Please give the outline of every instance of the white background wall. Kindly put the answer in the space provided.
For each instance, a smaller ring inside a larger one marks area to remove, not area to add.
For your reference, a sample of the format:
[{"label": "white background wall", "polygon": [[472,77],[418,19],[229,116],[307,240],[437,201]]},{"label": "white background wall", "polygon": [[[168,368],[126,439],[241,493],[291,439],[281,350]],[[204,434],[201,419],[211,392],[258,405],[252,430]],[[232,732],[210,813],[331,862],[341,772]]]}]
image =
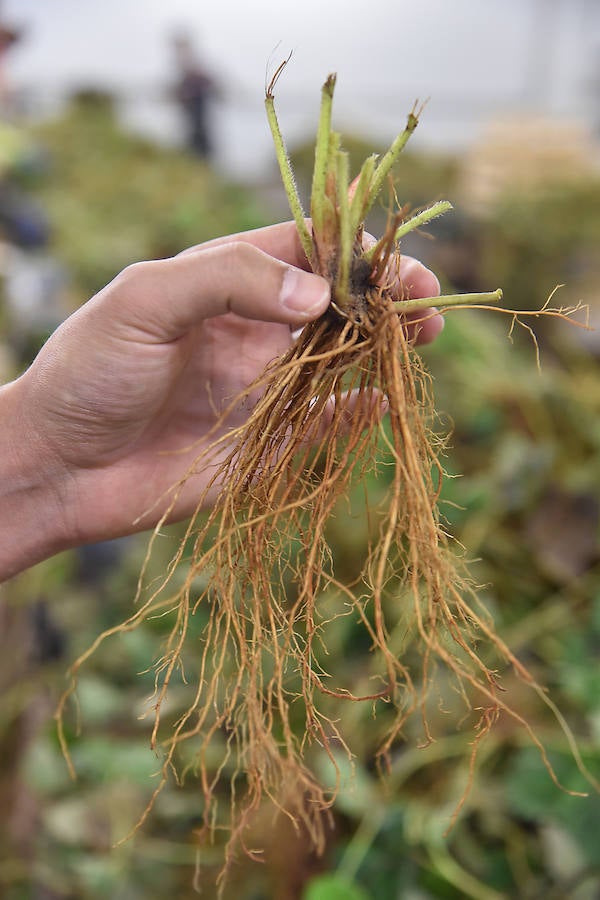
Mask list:
[{"label": "white background wall", "polygon": [[123,113],[131,124],[164,140],[179,140],[181,133],[175,110],[165,100],[174,71],[169,37],[183,27],[195,38],[200,52],[223,86],[223,101],[216,110],[217,135],[222,167],[241,175],[258,175],[272,155],[262,107],[266,67],[294,50],[293,59],[278,88],[281,124],[289,140],[313,133],[321,81],[330,70],[339,72],[335,117],[340,129],[387,139],[398,130],[415,98],[430,98],[427,112],[414,144],[464,147],[491,118],[524,108],[587,121],[592,128],[600,117],[600,0],[293,0],[49,0],[5,0],[1,12],[7,21],[27,27],[27,37],[12,56],[11,79],[25,89],[34,108],[47,108],[73,86],[93,84],[115,90],[122,98]]}]

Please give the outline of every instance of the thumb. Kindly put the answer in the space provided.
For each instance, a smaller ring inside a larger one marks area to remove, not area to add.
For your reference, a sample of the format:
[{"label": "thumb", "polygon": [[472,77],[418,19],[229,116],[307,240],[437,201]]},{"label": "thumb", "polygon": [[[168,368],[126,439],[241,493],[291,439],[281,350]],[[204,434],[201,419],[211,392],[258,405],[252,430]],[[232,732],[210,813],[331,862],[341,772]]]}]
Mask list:
[{"label": "thumb", "polygon": [[240,241],[203,249],[164,260],[137,263],[124,270],[103,292],[103,302],[113,304],[116,320],[140,330],[161,342],[177,339],[204,319],[232,312],[249,319],[300,325],[324,312],[330,301],[330,287],[325,279],[274,258],[248,243]]}]

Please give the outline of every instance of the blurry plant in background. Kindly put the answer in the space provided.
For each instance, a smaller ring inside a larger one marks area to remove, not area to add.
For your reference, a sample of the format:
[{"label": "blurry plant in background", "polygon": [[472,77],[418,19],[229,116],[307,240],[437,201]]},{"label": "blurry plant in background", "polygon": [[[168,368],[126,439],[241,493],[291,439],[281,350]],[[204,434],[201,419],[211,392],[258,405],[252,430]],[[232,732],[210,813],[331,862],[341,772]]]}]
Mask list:
[{"label": "blurry plant in background", "polygon": [[230,184],[218,178],[211,169],[178,150],[166,150],[143,138],[135,138],[123,131],[117,120],[111,96],[93,89],[79,91],[62,117],[42,127],[39,136],[52,160],[52,174],[40,188],[39,195],[50,212],[55,230],[55,249],[69,266],[76,292],[74,303],[81,302],[104,285],[131,261],[173,255],[188,246],[228,232],[246,229],[265,222],[253,197],[239,185]]},{"label": "blurry plant in background", "polygon": [[[142,718],[153,684],[147,668],[158,657],[166,625],[161,619],[102,648],[80,679],[81,731],[70,736],[79,782],[69,783],[50,717],[68,665],[103,629],[122,620],[132,598],[145,544],[144,537],[58,558],[32,570],[6,587],[0,673],[0,751],[3,773],[0,802],[0,894],[7,898],[118,898],[191,897],[196,857],[194,830],[200,820],[200,796],[191,774],[185,786],[169,785],[144,829],[122,847],[111,846],[131,828],[151,793],[158,764],[148,747],[148,723]],[[502,636],[548,688],[579,739],[587,766],[597,774],[600,767],[600,683],[596,661],[600,644],[600,548],[599,544],[600,392],[598,335],[551,324],[537,331],[543,368],[537,373],[534,348],[525,332],[507,340],[506,324],[479,311],[449,315],[443,338],[422,352],[434,376],[438,409],[453,421],[442,507],[451,529],[465,549]],[[342,713],[355,734],[356,766],[344,776],[326,858],[314,859],[293,827],[268,813],[256,822],[255,846],[265,846],[264,866],[241,857],[227,895],[245,900],[393,900],[535,898],[595,900],[600,890],[600,798],[576,799],[557,791],[537,757],[505,721],[487,741],[468,806],[448,837],[443,835],[467,777],[468,748],[462,735],[447,735],[426,749],[400,745],[384,782],[372,769],[378,731],[351,703]],[[53,224],[52,250],[70,272],[68,306],[76,307],[133,260],[171,254],[216,235],[263,224],[273,217],[260,194],[222,180],[198,161],[122,133],[112,114],[110,98],[91,90],[81,93],[64,115],[36,132],[49,154],[50,168],[34,189]],[[451,288],[502,286],[513,308],[539,307],[557,284],[566,283],[561,303],[585,300],[598,315],[600,181],[590,165],[568,182],[552,173],[531,188],[503,179],[500,189],[475,196],[473,159],[404,156],[398,174],[398,198],[416,207],[440,195],[463,201],[456,214],[432,228],[436,240],[419,234],[408,249],[442,273]],[[327,642],[339,656],[334,664],[350,685],[367,672],[368,651],[348,617],[331,624]],[[352,578],[368,532],[360,520],[341,517],[330,532],[340,573]],[[542,705],[525,711],[551,750],[553,763],[568,788],[582,789],[561,734]],[[208,898],[211,869],[219,870],[219,847],[201,855]],[[163,536],[164,558],[154,558],[157,573],[170,557],[180,530],[172,528]],[[384,475],[368,489],[385,497]],[[293,161],[300,172],[307,152],[299,148]],[[506,685],[518,698],[521,685],[506,676]],[[184,709],[186,685],[177,687]]]}]

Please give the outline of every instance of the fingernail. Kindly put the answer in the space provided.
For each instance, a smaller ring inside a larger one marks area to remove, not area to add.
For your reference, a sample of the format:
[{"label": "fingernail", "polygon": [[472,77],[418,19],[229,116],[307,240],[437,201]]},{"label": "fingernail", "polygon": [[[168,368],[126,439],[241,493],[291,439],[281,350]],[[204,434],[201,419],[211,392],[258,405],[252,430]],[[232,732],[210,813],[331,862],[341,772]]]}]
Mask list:
[{"label": "fingernail", "polygon": [[283,307],[304,317],[312,317],[325,310],[330,300],[330,289],[328,283],[321,277],[291,267],[286,269],[283,277],[279,300]]}]

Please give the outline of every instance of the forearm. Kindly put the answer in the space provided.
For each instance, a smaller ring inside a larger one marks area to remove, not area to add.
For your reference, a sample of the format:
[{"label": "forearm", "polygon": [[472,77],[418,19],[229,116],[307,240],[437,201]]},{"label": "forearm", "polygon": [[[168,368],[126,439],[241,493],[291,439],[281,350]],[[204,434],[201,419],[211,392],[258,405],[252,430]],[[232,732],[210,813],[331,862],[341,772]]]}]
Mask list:
[{"label": "forearm", "polygon": [[19,381],[0,387],[0,582],[68,547],[70,543],[61,508],[59,466],[44,449],[43,435],[36,434],[24,411],[23,390]]}]

